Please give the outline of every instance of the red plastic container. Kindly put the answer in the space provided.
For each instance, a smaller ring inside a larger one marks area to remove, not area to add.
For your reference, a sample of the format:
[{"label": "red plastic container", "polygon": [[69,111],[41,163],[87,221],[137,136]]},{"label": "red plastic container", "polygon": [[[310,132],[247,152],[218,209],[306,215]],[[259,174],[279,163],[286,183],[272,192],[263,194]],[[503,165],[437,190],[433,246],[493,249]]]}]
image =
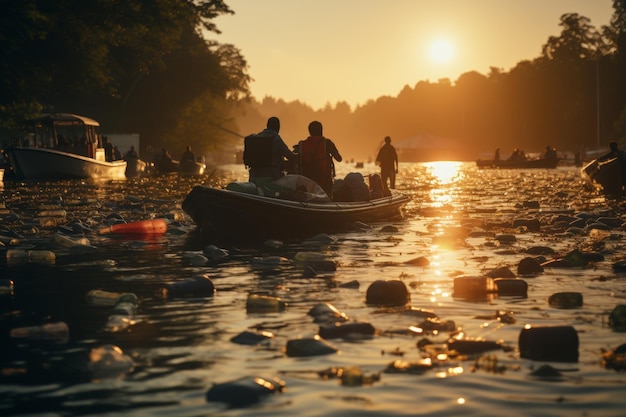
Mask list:
[{"label": "red plastic container", "polygon": [[117,224],[100,229],[98,233],[102,235],[107,234],[134,235],[144,235],[151,234],[149,235],[164,234],[167,230],[167,223],[164,219],[160,218],[158,219],[154,219],[138,221],[127,223]]}]

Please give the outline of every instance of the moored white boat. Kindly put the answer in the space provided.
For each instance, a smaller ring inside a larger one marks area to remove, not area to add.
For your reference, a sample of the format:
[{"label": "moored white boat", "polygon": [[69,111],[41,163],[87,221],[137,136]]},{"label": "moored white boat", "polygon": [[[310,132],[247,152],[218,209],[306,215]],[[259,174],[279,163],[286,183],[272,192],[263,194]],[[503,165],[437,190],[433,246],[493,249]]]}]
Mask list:
[{"label": "moored white boat", "polygon": [[99,129],[99,123],[93,119],[73,114],[60,113],[56,114],[45,114],[40,117],[23,121],[23,131],[19,141],[7,149],[8,157],[18,179],[51,179],[74,178],[111,179],[125,179],[126,161],[122,160],[112,161],[106,161],[102,138]]}]

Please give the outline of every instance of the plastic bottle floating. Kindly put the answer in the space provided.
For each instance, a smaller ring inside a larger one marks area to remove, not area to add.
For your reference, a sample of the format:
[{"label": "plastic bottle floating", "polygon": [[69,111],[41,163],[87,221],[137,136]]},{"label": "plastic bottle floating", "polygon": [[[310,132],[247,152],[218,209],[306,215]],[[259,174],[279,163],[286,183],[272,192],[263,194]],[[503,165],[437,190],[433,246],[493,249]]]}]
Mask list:
[{"label": "plastic bottle floating", "polygon": [[52,323],[49,323],[38,326],[22,327],[11,329],[10,333],[10,337],[16,339],[25,339],[37,341],[46,341],[60,343],[67,343],[69,336],[69,328],[65,322],[56,322]]},{"label": "plastic bottle floating", "polygon": [[132,301],[137,305],[137,297],[135,294],[131,293],[111,292],[98,289],[94,289],[89,291],[86,296],[87,300],[90,305],[99,306],[115,306],[122,299],[126,301]]},{"label": "plastic bottle floating", "polygon": [[71,248],[79,245],[86,246],[90,246],[90,240],[84,237],[77,238],[73,238],[57,232],[53,235],[52,239],[53,245],[54,243],[57,247],[64,248]]},{"label": "plastic bottle floating", "polygon": [[97,234],[104,235],[108,234],[131,235],[153,235],[164,234],[167,230],[167,222],[163,218],[144,220],[126,223],[120,223],[105,227],[99,230]]},{"label": "plastic bottle floating", "polygon": [[14,249],[10,249],[6,252],[7,264],[9,266],[13,266],[29,264],[52,265],[56,263],[56,256],[54,252],[47,250],[32,250]]},{"label": "plastic bottle floating", "polygon": [[135,365],[133,359],[123,353],[122,349],[114,345],[104,345],[98,347],[92,348],[89,354],[89,361],[87,367],[94,379],[121,378],[133,370]]}]

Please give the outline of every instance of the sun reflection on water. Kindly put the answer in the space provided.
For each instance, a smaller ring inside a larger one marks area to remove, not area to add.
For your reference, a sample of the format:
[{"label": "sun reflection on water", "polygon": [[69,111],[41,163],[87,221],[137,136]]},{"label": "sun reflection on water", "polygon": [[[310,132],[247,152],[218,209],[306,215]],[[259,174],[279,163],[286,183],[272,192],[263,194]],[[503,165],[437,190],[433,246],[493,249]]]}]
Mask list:
[{"label": "sun reflection on water", "polygon": [[433,207],[442,207],[451,204],[454,200],[454,194],[451,189],[451,186],[460,179],[462,178],[461,168],[462,166],[462,162],[452,161],[438,161],[426,163],[424,165],[428,172],[431,179],[430,199],[431,199]]},{"label": "sun reflection on water", "polygon": [[438,161],[434,162],[423,163],[428,170],[433,177],[436,183],[440,185],[450,184],[457,181],[462,175],[460,169],[463,163],[456,161]]}]

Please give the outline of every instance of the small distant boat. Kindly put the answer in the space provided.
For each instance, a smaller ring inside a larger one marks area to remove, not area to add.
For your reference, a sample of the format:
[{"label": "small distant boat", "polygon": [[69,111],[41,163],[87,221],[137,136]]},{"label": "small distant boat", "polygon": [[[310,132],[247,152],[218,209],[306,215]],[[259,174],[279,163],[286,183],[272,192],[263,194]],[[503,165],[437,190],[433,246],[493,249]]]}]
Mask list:
[{"label": "small distant boat", "polygon": [[227,237],[249,237],[253,238],[274,237],[304,237],[318,233],[348,230],[357,222],[369,223],[388,220],[401,216],[400,208],[410,200],[403,194],[393,191],[390,196],[365,201],[343,202],[331,201],[319,186],[309,179],[299,175],[289,175],[264,186],[258,186],[253,183],[230,183],[225,190],[202,185],[195,186],[183,201],[182,208],[194,221],[203,235],[209,236],[213,233]]},{"label": "small distant boat", "polygon": [[552,169],[556,168],[559,162],[559,158],[553,159],[538,158],[540,159],[507,160],[477,160],[476,164],[478,168],[489,168],[512,169]]},{"label": "small distant boat", "polygon": [[622,192],[622,185],[621,181],[622,175],[622,167],[619,158],[616,157],[602,161],[596,159],[592,160],[581,168],[581,176],[593,186],[597,188],[605,194],[616,196],[621,196]]},{"label": "small distant boat", "polygon": [[198,161],[183,161],[179,163],[178,171],[180,174],[193,175],[201,175],[205,172],[206,168],[206,164]]},{"label": "small distant boat", "polygon": [[98,122],[87,117],[66,113],[56,113],[54,114],[44,114],[40,117],[26,120],[22,124],[22,133],[17,143],[13,144],[6,150],[15,175],[19,179],[65,179],[69,178],[86,179],[125,179],[126,161],[122,160],[108,162],[105,158],[105,152]]},{"label": "small distant boat", "polygon": [[154,170],[158,173],[164,174],[171,173],[176,173],[188,175],[202,175],[206,169],[206,164],[198,161],[183,161],[183,164],[177,160],[164,158],[161,156],[154,159]]}]

